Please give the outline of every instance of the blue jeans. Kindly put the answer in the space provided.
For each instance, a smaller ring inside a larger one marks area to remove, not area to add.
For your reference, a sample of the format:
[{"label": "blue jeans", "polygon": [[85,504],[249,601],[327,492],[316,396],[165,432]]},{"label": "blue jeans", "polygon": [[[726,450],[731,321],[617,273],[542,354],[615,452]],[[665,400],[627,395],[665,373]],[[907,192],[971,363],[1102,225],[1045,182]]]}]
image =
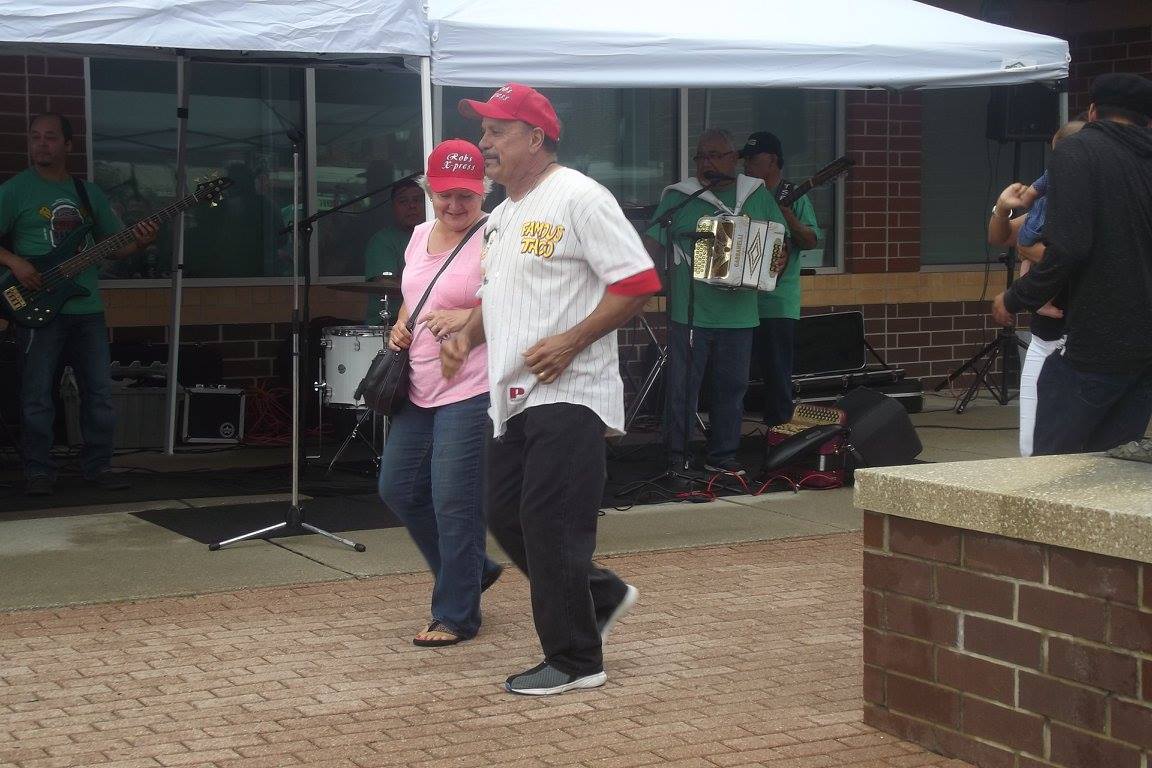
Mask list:
[{"label": "blue jeans", "polygon": [[422,408],[407,402],[392,418],[382,454],[378,485],[380,497],[405,525],[436,579],[431,600],[432,617],[461,638],[475,637],[481,624],[480,601],[482,577],[499,567],[486,557],[483,506],[483,480],[484,448],[490,426],[487,414],[488,394],[483,394],[458,402],[433,408]]},{"label": "blue jeans", "polygon": [[1047,356],[1037,382],[1038,400],[1033,438],[1033,455],[1045,455],[1101,451],[1142,438],[1152,415],[1152,369],[1138,373],[1100,373],[1080,371],[1072,367],[1060,352]]},{"label": "blue jeans", "polygon": [[21,354],[21,422],[26,477],[45,477],[55,480],[58,466],[51,455],[54,438],[55,411],[53,394],[62,360],[72,365],[80,394],[80,426],[83,442],[79,458],[82,476],[92,478],[109,469],[114,446],[115,416],[112,399],[108,334],[103,313],[77,315],[60,314],[47,325],[37,329],[17,328],[17,340]]},{"label": "blue jeans", "polygon": [[694,332],[692,370],[685,390],[685,372],[688,366],[688,326],[672,322],[669,333],[669,360],[665,414],[665,427],[670,448],[669,463],[682,463],[686,449],[684,437],[685,418],[694,419],[706,367],[711,361],[709,416],[710,425],[706,458],[711,461],[733,458],[739,448],[744,408],[743,400],[748,386],[753,329],[731,329],[697,328]]},{"label": "blue jeans", "polygon": [[761,364],[759,373],[763,380],[763,421],[766,426],[773,426],[789,422],[792,418],[794,407],[792,377],[794,358],[795,331],[798,321],[791,318],[761,318],[754,335],[756,351]]}]

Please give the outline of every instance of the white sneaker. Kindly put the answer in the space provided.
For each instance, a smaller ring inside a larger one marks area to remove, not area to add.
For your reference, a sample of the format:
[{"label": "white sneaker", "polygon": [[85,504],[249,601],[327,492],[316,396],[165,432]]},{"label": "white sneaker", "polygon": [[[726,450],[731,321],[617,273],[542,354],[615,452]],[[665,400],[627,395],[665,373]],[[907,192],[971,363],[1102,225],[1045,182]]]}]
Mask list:
[{"label": "white sneaker", "polygon": [[639,594],[638,589],[631,585],[626,585],[626,591],[624,596],[611,613],[599,628],[602,646],[607,642],[608,637],[616,622],[627,614],[638,600]]}]

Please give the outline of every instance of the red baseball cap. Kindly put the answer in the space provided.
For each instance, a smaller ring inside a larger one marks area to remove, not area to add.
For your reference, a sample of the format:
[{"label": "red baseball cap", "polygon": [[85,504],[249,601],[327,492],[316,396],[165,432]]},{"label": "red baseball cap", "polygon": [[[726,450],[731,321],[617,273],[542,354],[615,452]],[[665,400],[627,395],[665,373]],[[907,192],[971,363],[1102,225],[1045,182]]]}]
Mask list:
[{"label": "red baseball cap", "polygon": [[460,113],[467,118],[478,119],[485,118],[521,121],[533,127],[540,127],[546,136],[555,142],[560,140],[560,122],[552,105],[546,97],[531,87],[515,83],[510,83],[500,88],[485,102],[465,99],[460,101],[458,107]]},{"label": "red baseball cap", "polygon": [[434,192],[443,192],[453,189],[461,189],[484,195],[484,164],[481,150],[470,142],[462,139],[449,139],[436,146],[428,158],[426,176],[429,188]]}]

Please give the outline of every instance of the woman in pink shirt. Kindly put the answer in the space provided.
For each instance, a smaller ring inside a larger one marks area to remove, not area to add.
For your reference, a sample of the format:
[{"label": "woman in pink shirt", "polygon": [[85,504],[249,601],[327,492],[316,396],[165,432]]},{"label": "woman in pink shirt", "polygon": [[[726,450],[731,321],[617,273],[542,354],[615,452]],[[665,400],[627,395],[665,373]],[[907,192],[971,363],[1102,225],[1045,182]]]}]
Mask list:
[{"label": "woman in pink shirt", "polygon": [[402,281],[403,303],[389,337],[390,348],[409,348],[411,363],[409,402],[392,417],[381,460],[379,496],[405,525],[436,578],[431,601],[431,621],[412,641],[419,646],[448,646],[477,635],[481,622],[480,594],[499,577],[502,568],[486,556],[483,508],[483,450],[489,425],[486,347],[473,348],[460,373],[448,381],[442,376],[438,344],[461,328],[479,303],[477,292],[481,283],[482,228],[469,237],[444,273],[436,280],[411,334],[404,325],[441,266],[483,215],[481,207],[486,191],[482,153],[471,142],[455,139],[440,143],[429,156],[426,175],[420,182],[432,201],[435,220],[417,225],[407,246]]}]

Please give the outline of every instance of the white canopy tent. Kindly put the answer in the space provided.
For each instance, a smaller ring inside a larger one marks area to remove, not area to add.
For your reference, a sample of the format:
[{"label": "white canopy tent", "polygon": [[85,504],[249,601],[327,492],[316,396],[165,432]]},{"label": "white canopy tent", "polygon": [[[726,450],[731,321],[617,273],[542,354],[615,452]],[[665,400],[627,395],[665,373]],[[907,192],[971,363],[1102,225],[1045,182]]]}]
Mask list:
[{"label": "white canopy tent", "polygon": [[984,22],[910,0],[808,0],[784,3],[761,0],[720,0],[707,4],[670,3],[665,0],[584,0],[578,3],[527,3],[523,0],[429,0],[434,83],[445,85],[493,86],[520,80],[539,87],[665,87],[884,88],[987,86],[1062,79],[1068,75],[1069,50],[1066,41]]},{"label": "white canopy tent", "polygon": [[276,59],[319,61],[361,60],[395,55],[428,56],[430,47],[422,0],[374,0],[338,3],[325,0],[125,0],[118,2],[102,0],[6,0],[0,18],[0,48],[25,52],[110,56],[173,57],[179,52],[197,58],[263,62]]},{"label": "white canopy tent", "polygon": [[[422,0],[374,0],[358,3],[334,3],[327,0],[199,0],[128,0],[115,4],[106,0],[6,0],[0,19],[0,52],[177,59],[177,198],[185,193],[188,59],[260,64],[287,63],[312,66],[370,64],[397,57],[419,57],[422,80],[423,145],[426,155],[432,148],[431,122],[430,43]],[[176,223],[172,276],[172,311],[170,323],[165,451],[174,453],[182,297],[184,230],[182,214]]]},{"label": "white canopy tent", "polygon": [[[579,4],[519,0],[426,0],[380,0],[338,3],[327,0],[36,0],[6,0],[0,19],[0,52],[179,59],[178,190],[183,188],[188,59],[310,65],[370,63],[399,56],[420,60],[424,154],[433,148],[431,85],[494,86],[519,79],[536,86],[665,87],[888,88],[999,85],[1066,78],[1069,58],[1065,41],[985,23],[909,0],[808,0],[798,3],[769,3],[762,0],[720,0],[707,6],[679,5],[662,0],[585,0]],[[170,329],[171,371],[176,371],[180,328],[181,269],[173,269],[173,309]],[[175,376],[170,376],[166,450],[173,451],[176,389]],[[182,238],[177,238],[174,265],[182,264]]]}]

